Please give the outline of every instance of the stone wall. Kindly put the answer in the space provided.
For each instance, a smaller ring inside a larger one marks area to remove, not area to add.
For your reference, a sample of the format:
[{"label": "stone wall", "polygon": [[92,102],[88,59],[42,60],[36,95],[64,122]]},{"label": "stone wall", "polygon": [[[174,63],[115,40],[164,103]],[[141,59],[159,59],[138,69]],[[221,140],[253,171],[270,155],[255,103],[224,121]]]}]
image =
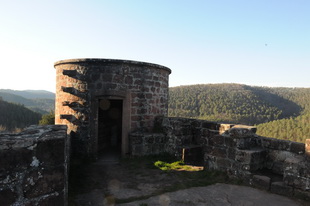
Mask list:
[{"label": "stone wall", "polygon": [[130,151],[132,156],[138,156],[153,155],[165,153],[167,152],[167,148],[166,141],[167,143],[166,136],[162,133],[150,133],[136,132],[132,132],[129,137],[130,141]]},{"label": "stone wall", "polygon": [[197,152],[191,152],[194,151],[199,151],[198,147],[202,148],[205,143],[204,137],[212,135],[219,134],[219,129],[221,126],[220,124],[213,122],[194,119],[180,118],[168,118],[160,116],[155,119],[155,120],[153,133],[149,132],[144,133],[142,132],[135,132],[130,134],[130,148],[131,154],[135,156],[139,156],[151,154],[168,153],[180,158],[186,153],[189,154],[185,156],[185,158],[189,157],[192,153],[195,153],[194,157],[191,157],[191,159],[202,159],[202,155],[196,156]]},{"label": "stone wall", "polygon": [[163,66],[149,63],[123,60],[101,59],[73,59],[60,61],[55,63],[56,73],[56,103],[55,120],[56,124],[66,124],[68,127],[68,131],[72,136],[72,146],[73,154],[80,154],[84,156],[91,155],[96,155],[98,150],[98,115],[99,101],[104,100],[118,99],[122,101],[123,105],[122,111],[123,115],[122,130],[122,155],[128,154],[128,134],[136,130],[151,131],[154,125],[154,120],[156,116],[167,115],[168,103],[168,80],[171,70]]},{"label": "stone wall", "polygon": [[59,125],[60,126],[32,126],[18,134],[0,134],[0,205],[25,205],[29,206],[36,205],[67,205],[68,181],[69,147],[66,133],[67,127]]},{"label": "stone wall", "polygon": [[[307,140],[306,144],[295,142],[264,137],[259,136],[255,134],[257,128],[248,126],[240,125],[221,124],[207,121],[181,118],[170,118],[162,117],[156,119],[156,130],[161,133],[146,134],[140,133],[132,136],[132,147],[133,155],[157,154],[159,152],[164,152],[172,154],[182,159],[189,164],[198,164],[202,161],[206,170],[218,170],[223,171],[232,176],[241,178],[246,182],[251,185],[283,195],[294,195],[301,194],[310,197],[310,161],[309,146],[310,140]],[[160,137],[160,144],[158,144],[158,137]],[[160,150],[152,149],[153,148],[161,148]]]},{"label": "stone wall", "polygon": [[210,143],[206,145],[205,160],[205,165],[207,169],[225,171],[232,175],[244,178],[249,184],[253,184],[267,190],[277,191],[281,185],[281,193],[285,193],[287,195],[292,195],[295,188],[304,191],[310,190],[310,165],[305,154],[305,144],[301,143],[258,136],[247,128],[233,128],[220,135],[216,135],[212,137],[208,137]]}]

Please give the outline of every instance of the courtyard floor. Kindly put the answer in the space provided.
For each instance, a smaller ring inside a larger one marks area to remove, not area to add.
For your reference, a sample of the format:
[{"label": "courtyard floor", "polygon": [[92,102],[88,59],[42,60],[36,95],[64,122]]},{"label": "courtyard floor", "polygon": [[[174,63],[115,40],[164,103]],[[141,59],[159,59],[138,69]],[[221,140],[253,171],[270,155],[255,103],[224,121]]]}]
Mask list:
[{"label": "courtyard floor", "polygon": [[114,155],[107,155],[100,158],[95,162],[85,162],[72,165],[69,184],[69,206],[110,206],[114,205],[135,206],[154,206],[158,205],[163,206],[173,205],[177,206],[194,205],[210,205],[214,206],[243,205],[245,206],[260,205],[266,206],[271,205],[292,206],[296,205],[303,206],[309,205],[309,202],[289,198],[253,188],[240,185],[239,181],[227,179],[226,175],[218,172],[196,171],[162,171],[154,166],[154,161],[159,160],[165,160],[166,157],[160,157],[129,159],[120,159]]}]

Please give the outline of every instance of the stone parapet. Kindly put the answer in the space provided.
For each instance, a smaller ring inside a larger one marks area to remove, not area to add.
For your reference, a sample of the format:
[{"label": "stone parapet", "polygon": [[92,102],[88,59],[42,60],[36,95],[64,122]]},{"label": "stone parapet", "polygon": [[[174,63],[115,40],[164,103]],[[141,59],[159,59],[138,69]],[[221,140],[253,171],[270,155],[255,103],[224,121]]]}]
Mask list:
[{"label": "stone parapet", "polygon": [[224,124],[194,119],[160,117],[156,119],[157,130],[162,132],[166,136],[165,151],[178,157],[183,158],[183,160],[189,159],[193,162],[192,158],[203,159],[206,170],[218,170],[227,172],[229,175],[241,178],[250,185],[277,193],[291,196],[298,193],[309,194],[310,188],[309,140],[306,141],[307,144],[272,138],[263,137],[256,135],[256,128],[251,126]]},{"label": "stone parapet", "polygon": [[0,205],[66,205],[68,192],[68,179],[69,149],[69,142],[66,133],[67,127],[62,125],[54,126],[32,126],[18,134],[0,134]]}]

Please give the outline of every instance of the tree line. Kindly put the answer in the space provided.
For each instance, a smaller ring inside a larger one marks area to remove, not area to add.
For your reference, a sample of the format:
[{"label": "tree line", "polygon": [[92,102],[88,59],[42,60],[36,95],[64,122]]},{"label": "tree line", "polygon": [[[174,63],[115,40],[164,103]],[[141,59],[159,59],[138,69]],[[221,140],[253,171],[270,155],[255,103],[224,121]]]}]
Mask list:
[{"label": "tree line", "polygon": [[5,101],[4,102],[2,98],[0,98],[0,130],[12,131],[13,130],[23,128],[33,124],[38,124],[38,123],[41,118],[41,114],[34,112],[29,109],[25,108],[23,105],[11,103]]}]

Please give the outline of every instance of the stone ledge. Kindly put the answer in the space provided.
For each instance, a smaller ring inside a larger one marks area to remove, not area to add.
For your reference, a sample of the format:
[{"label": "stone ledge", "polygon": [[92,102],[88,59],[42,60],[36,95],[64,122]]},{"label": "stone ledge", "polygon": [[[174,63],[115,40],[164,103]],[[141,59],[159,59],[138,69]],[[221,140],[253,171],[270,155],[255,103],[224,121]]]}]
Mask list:
[{"label": "stone ledge", "polygon": [[261,189],[266,190],[268,191],[270,188],[271,179],[268,177],[267,176],[253,175],[253,178],[252,182],[254,187]]},{"label": "stone ledge", "polygon": [[272,182],[271,184],[270,191],[273,193],[285,196],[293,196],[293,187],[288,186],[283,182]]}]

